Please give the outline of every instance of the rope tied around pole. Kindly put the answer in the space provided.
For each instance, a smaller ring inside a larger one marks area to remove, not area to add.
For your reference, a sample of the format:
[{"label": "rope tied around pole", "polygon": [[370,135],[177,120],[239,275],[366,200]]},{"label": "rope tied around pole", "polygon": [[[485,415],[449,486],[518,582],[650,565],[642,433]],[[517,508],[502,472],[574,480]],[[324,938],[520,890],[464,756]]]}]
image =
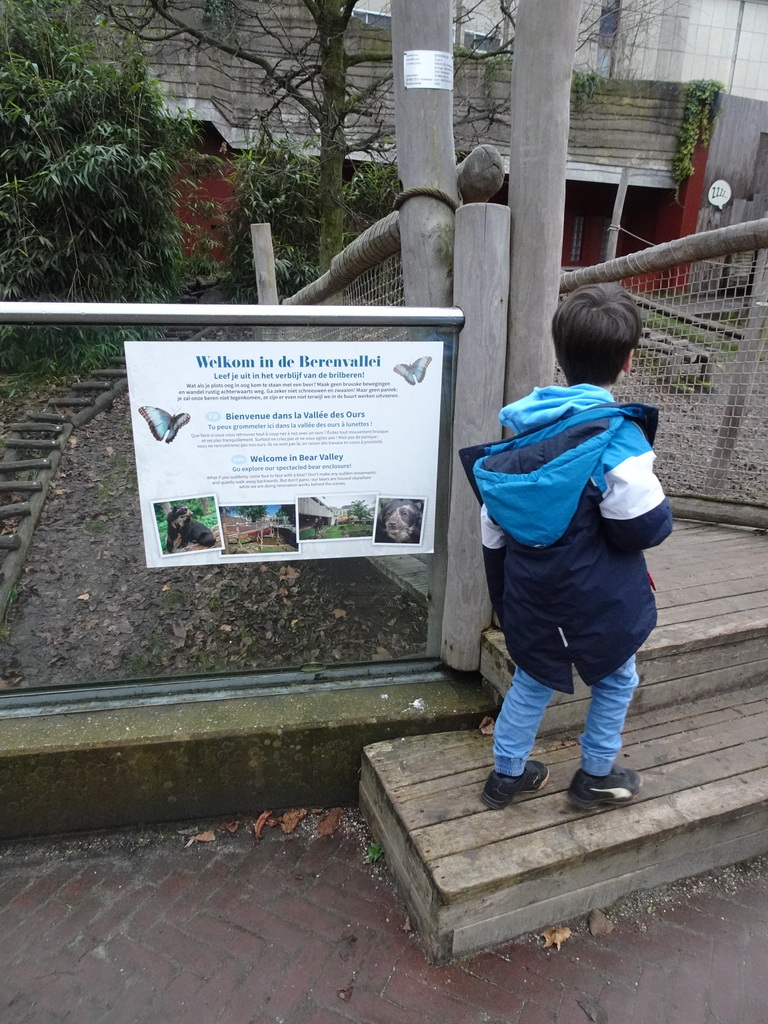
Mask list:
[{"label": "rope tied around pole", "polygon": [[393,210],[399,210],[410,199],[418,196],[427,197],[439,200],[448,206],[455,213],[460,204],[445,192],[439,189],[427,186],[416,186],[407,189],[399,193],[396,197],[393,204]]}]

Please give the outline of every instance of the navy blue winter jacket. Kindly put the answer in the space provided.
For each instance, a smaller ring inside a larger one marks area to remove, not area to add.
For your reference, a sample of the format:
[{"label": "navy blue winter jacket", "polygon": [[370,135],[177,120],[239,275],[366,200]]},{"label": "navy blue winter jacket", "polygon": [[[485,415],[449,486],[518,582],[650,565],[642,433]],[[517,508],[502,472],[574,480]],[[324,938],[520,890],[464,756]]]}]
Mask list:
[{"label": "navy blue winter jacket", "polygon": [[642,551],[662,542],[672,530],[671,508],[653,471],[652,445],[658,410],[645,405],[617,405],[608,391],[592,385],[542,388],[502,410],[500,420],[518,433],[510,440],[463,450],[460,456],[480,499],[485,563],[491,596],[512,660],[541,683],[572,693],[572,665],[589,685],[616,670],[641,646],[657,622],[655,603]]}]

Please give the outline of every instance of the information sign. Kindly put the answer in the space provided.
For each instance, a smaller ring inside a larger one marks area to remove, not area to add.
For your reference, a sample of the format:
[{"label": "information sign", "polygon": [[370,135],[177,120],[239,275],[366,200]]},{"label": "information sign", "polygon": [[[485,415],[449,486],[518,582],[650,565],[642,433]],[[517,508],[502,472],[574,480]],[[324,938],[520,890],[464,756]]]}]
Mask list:
[{"label": "information sign", "polygon": [[453,90],[453,55],[448,52],[428,50],[413,50],[404,52],[404,88],[409,89],[415,88]]},{"label": "information sign", "polygon": [[433,550],[443,343],[439,341],[279,342],[133,342],[125,347],[147,566],[424,553]]}]

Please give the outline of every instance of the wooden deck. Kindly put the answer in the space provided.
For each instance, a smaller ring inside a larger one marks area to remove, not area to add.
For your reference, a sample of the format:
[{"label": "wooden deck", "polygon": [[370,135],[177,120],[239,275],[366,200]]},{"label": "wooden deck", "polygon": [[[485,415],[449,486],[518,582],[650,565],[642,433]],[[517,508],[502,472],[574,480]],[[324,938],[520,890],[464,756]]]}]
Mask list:
[{"label": "wooden deck", "polygon": [[[570,807],[563,793],[580,762],[576,735],[585,711],[586,688],[548,709],[550,730],[535,752],[550,765],[551,778],[544,790],[516,801],[504,811],[486,811],[478,796],[492,763],[492,740],[475,732],[445,733],[374,744],[365,749],[360,792],[361,806],[395,876],[413,922],[432,958],[439,963],[500,944],[519,934],[558,923],[609,903],[629,892],[768,851],[768,537],[754,531],[683,523],[649,561],[658,589],[660,624],[639,659],[642,681],[627,724],[623,759],[643,774],[643,789],[630,807],[586,813]],[[508,684],[509,665],[499,636],[486,637],[485,673],[502,693]]]}]

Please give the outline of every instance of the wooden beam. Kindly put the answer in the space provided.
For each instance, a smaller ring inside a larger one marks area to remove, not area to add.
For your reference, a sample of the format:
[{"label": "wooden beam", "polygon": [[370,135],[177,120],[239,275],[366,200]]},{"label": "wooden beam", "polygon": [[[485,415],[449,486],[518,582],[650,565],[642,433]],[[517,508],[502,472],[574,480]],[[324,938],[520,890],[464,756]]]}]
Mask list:
[{"label": "wooden beam", "polygon": [[505,346],[509,281],[509,268],[506,256],[509,246],[509,209],[498,204],[479,203],[462,206],[456,214],[455,301],[465,314],[465,324],[458,342],[447,553],[447,577],[442,632],[442,658],[450,667],[464,671],[479,670],[482,632],[491,622],[491,608],[485,579],[479,525],[479,506],[456,454],[463,447],[501,438],[498,412],[503,400]]},{"label": "wooden beam", "polygon": [[613,209],[611,223],[608,232],[608,239],[605,259],[610,260],[614,259],[616,255],[620,226],[629,180],[629,168],[625,167],[622,170]]},{"label": "wooden beam", "polygon": [[[405,305],[447,307],[453,304],[454,209],[458,204],[458,195],[453,131],[452,0],[391,0],[395,113],[398,171],[403,190],[419,188],[436,190],[443,198],[419,194],[406,199],[398,208]],[[435,523],[436,547],[428,563],[429,591],[427,655],[439,656],[442,640],[442,619],[447,567],[448,473],[438,474]],[[441,466],[448,462],[451,440],[451,425],[447,416],[441,418],[439,445]],[[404,71],[407,58],[410,71],[407,83]]]},{"label": "wooden beam", "polygon": [[512,78],[509,195],[512,223],[508,351],[505,401],[509,403],[530,392],[534,386],[551,384],[554,373],[554,355],[550,327],[558,298],[561,261],[572,66],[580,20],[581,0],[521,0],[518,9]]}]

